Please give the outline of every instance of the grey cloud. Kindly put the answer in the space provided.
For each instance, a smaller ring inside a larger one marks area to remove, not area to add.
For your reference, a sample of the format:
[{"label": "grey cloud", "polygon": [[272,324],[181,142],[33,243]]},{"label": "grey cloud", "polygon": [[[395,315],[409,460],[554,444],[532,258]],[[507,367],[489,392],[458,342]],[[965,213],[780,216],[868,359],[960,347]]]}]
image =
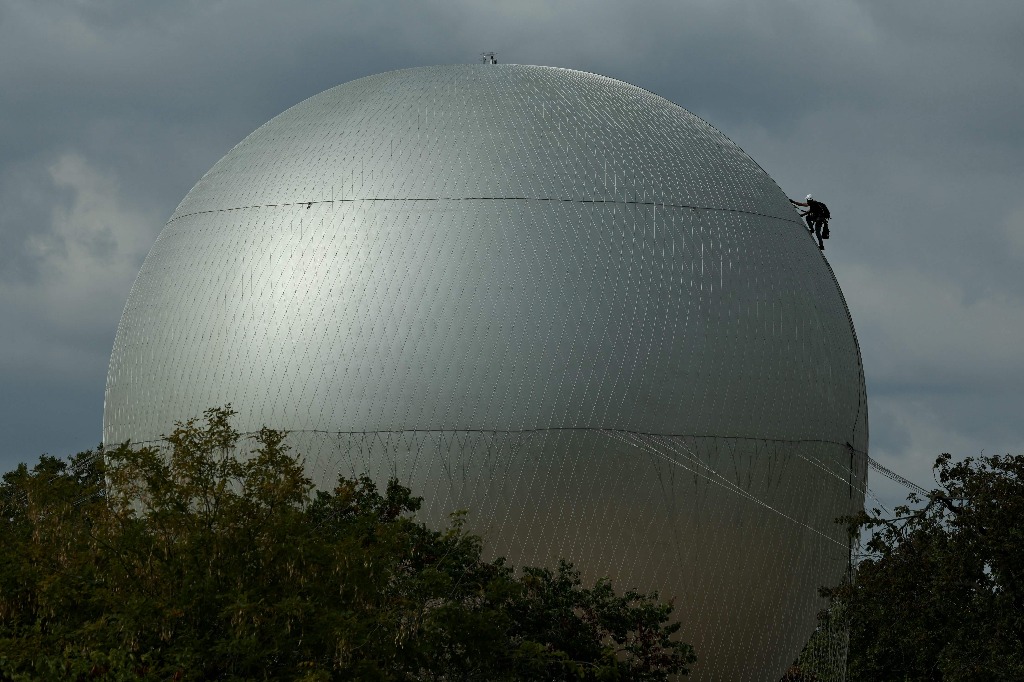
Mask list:
[{"label": "grey cloud", "polygon": [[870,431],[871,437],[874,441],[883,443],[890,457],[898,458],[906,454],[912,442],[911,432],[901,422],[898,417],[890,412],[875,410],[871,415]]},{"label": "grey cloud", "polygon": [[61,239],[50,229],[50,217],[53,205],[71,201],[70,193],[54,186],[50,175],[41,164],[12,161],[4,163],[0,171],[0,251],[0,284],[21,281],[35,281],[40,275],[41,265],[48,251],[62,248]]}]

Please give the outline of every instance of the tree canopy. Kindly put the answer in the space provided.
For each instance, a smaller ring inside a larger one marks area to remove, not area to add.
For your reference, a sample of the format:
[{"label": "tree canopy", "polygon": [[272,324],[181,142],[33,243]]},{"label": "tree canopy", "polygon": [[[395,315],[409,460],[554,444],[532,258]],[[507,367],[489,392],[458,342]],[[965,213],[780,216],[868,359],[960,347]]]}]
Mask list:
[{"label": "tree canopy", "polygon": [[938,457],[934,469],[938,486],[924,498],[911,494],[908,505],[898,506],[890,516],[876,509],[852,519],[852,532],[867,531],[866,555],[857,564],[853,580],[824,592],[832,599],[833,613],[842,613],[849,625],[849,679],[857,681],[1024,680],[1024,456],[989,456],[954,462],[948,453]]},{"label": "tree canopy", "polygon": [[261,429],[245,457],[239,454],[242,436],[231,426],[231,408],[218,408],[176,426],[162,447],[121,447],[83,452],[66,461],[44,455],[32,468],[23,464],[3,477],[0,500],[0,679],[321,680],[348,679],[412,680],[533,679],[657,680],[684,673],[696,659],[692,647],[673,638],[680,625],[670,621],[673,607],[654,594],[616,593],[606,579],[587,588],[572,565],[515,570],[502,560],[483,561],[481,540],[465,531],[465,513],[455,513],[447,530],[432,530],[414,519],[422,500],[393,480],[381,491],[369,478],[340,478],[332,491],[316,490],[279,430]]}]

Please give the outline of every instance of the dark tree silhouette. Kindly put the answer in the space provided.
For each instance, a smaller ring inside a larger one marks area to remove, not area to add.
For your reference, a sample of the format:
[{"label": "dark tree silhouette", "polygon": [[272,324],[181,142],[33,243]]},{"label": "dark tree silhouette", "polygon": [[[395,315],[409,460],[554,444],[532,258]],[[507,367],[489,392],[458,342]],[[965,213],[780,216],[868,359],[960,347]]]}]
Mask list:
[{"label": "dark tree silhouette", "polygon": [[44,455],[31,470],[23,464],[3,477],[0,496],[0,679],[287,679],[500,680],[523,679],[660,680],[686,671],[695,658],[692,647],[672,639],[680,625],[670,622],[672,607],[651,595],[615,593],[607,580],[585,588],[573,566],[563,563],[554,570],[527,567],[518,573],[501,560],[483,561],[480,539],[464,531],[464,513],[455,514],[448,529],[435,532],[414,519],[421,500],[393,480],[382,493],[369,478],[340,479],[332,491],[315,491],[299,457],[290,454],[283,433],[265,428],[255,435],[250,457],[237,457],[241,435],[231,427],[231,408],[207,410],[204,419],[179,423],[161,448],[123,446],[81,453],[67,462]]},{"label": "dark tree silhouette", "polygon": [[850,631],[849,680],[1024,680],[1024,456],[992,456],[953,462],[949,453],[939,456],[934,467],[938,487],[922,498],[912,493],[908,505],[897,507],[892,515],[882,515],[878,509],[851,519],[853,532],[868,531],[867,556],[858,563],[853,581],[825,591],[848,620]]}]

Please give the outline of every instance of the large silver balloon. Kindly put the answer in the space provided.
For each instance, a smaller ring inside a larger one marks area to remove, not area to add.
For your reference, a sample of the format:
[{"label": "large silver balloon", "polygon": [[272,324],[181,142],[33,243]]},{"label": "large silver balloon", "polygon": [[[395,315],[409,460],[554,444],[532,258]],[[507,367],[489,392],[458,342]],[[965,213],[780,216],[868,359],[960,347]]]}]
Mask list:
[{"label": "large silver balloon", "polygon": [[126,304],[111,358],[104,412],[104,441],[151,440],[207,407],[232,403],[243,431],[266,425],[287,430],[317,481],[328,486],[339,473],[396,476],[428,500],[421,518],[442,525],[448,512],[464,506],[488,550],[520,564],[571,559],[591,578],[610,575],[618,588],[655,589],[674,599],[685,637],[698,649],[697,680],[778,679],[814,627],[819,585],[837,582],[849,564],[849,539],[833,519],[862,507],[866,473],[867,411],[861,358],[849,313],[832,272],[780,189],[744,152],[709,124],[665,99],[620,81],[570,70],[512,65],[465,65],[393,71],[347,83],[304,101],[257,129],[216,164],[179,204],[147,258]]}]

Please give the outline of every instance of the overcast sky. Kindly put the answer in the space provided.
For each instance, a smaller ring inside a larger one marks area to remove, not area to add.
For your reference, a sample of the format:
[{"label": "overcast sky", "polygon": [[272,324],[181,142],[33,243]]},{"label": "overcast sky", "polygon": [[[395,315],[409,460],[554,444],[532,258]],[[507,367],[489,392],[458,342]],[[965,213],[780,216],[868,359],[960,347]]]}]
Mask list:
[{"label": "overcast sky", "polygon": [[[1024,453],[1024,39],[1024,3],[1019,0],[823,0],[582,1],[308,2],[172,2],[0,0],[0,459],[0,472],[46,452],[63,455],[95,445],[100,439],[105,375],[118,319],[143,258],[175,206],[206,170],[255,127],[301,100],[348,80],[396,68],[476,61],[481,50],[496,50],[500,62],[570,67],[619,78],[660,94],[708,120],[748,152],[794,198],[812,192],[831,207],[833,235],[826,252],[848,299],[864,354],[870,407],[871,456],[928,488],[936,454]],[[870,485],[887,505],[903,497],[901,491],[873,475]]]}]

